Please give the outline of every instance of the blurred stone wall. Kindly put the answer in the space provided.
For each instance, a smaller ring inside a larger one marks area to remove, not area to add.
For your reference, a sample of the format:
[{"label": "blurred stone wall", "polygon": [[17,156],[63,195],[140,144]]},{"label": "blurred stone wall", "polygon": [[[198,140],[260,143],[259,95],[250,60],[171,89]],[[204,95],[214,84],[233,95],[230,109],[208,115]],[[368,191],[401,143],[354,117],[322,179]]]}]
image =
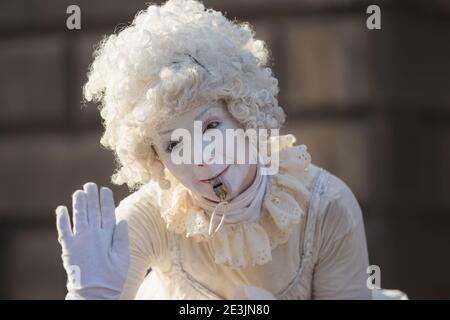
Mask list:
[{"label": "blurred stone wall", "polygon": [[[381,266],[381,287],[402,289],[412,298],[450,298],[450,279],[444,276],[450,268],[449,246],[450,242],[450,151],[450,92],[448,88],[450,77],[450,5],[446,1],[369,2],[358,0],[223,0],[205,2],[206,6],[226,12],[228,17],[253,23],[258,38],[266,40],[273,54],[273,69],[280,82],[280,102],[289,115],[284,132],[295,133],[298,142],[307,144],[314,163],[326,168],[344,180],[354,191],[363,209],[371,264]],[[81,91],[94,46],[103,35],[130,21],[137,11],[145,8],[145,1],[131,0],[127,1],[3,0],[0,6],[0,298],[59,299],[65,295],[65,277],[54,225],[54,210],[58,204],[70,205],[72,192],[88,181],[110,186],[110,176],[114,169],[113,155],[98,144],[102,129],[96,107],[81,109]],[[79,4],[82,14],[81,31],[70,31],[65,28],[66,9],[69,4]],[[379,4],[382,11],[382,30],[367,30],[365,10],[369,4]],[[126,187],[112,186],[118,202],[128,194]]]}]

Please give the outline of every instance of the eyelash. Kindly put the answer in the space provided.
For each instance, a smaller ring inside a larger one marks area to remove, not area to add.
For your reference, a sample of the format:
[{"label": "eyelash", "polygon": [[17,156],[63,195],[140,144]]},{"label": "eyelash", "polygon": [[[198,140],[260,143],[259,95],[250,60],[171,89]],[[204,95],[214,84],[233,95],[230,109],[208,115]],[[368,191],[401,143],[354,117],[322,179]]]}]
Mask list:
[{"label": "eyelash", "polygon": [[181,140],[181,137],[179,141],[170,141],[166,149],[166,152],[171,153],[174,147],[175,147],[180,143],[182,139]]},{"label": "eyelash", "polygon": [[[206,130],[210,129],[214,129],[218,127],[221,123],[220,121],[214,120],[208,123],[203,131],[203,133],[207,131]],[[212,128],[210,127],[208,127],[212,124],[213,124],[216,123]]]},{"label": "eyelash", "polygon": [[[205,130],[217,128],[221,123],[220,121],[212,121],[208,123],[203,131],[204,134],[207,131]],[[180,141],[170,141],[166,149],[166,152],[171,153],[173,149],[174,148],[180,143],[182,139],[178,140]],[[216,124],[212,127],[210,127],[211,124]]]}]

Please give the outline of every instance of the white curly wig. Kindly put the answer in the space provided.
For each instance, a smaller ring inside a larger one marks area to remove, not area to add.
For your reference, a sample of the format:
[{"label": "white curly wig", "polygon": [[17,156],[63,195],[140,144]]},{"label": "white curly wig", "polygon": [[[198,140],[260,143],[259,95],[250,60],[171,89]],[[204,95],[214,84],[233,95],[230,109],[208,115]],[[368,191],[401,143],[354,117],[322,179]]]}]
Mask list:
[{"label": "white curly wig", "polygon": [[183,112],[198,103],[210,101],[223,101],[232,115],[246,128],[280,128],[285,120],[285,113],[278,103],[278,82],[267,65],[270,55],[265,42],[254,38],[254,32],[251,25],[228,20],[221,12],[205,8],[201,2],[193,0],[169,0],[162,5],[150,4],[146,10],[138,12],[131,24],[118,32],[104,37],[95,51],[88,75],[88,80],[83,89],[85,100],[98,102],[105,131],[100,144],[114,151],[118,168],[111,178],[114,184],[127,184],[130,189],[136,189],[153,179],[159,183],[160,187],[166,189],[171,186],[165,174],[164,166],[157,158],[151,143],[152,133],[164,119]]}]

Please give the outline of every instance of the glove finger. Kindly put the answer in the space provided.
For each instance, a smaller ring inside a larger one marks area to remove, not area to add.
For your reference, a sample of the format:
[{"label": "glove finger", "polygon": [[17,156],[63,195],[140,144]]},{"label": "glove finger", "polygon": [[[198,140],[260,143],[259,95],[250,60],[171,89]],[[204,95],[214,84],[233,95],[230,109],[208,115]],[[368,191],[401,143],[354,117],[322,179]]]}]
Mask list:
[{"label": "glove finger", "polygon": [[82,190],[77,190],[72,196],[73,212],[74,218],[73,223],[74,221],[74,234],[79,233],[88,228],[87,205],[87,197],[86,193]]},{"label": "glove finger", "polygon": [[113,229],[116,223],[115,212],[115,206],[113,194],[112,190],[106,187],[102,187],[100,190],[100,199],[102,215],[102,228],[107,229]]},{"label": "glove finger", "polygon": [[126,220],[121,220],[116,224],[113,237],[113,251],[117,253],[119,256],[127,253],[128,251],[129,240],[128,235],[128,225]]},{"label": "glove finger", "polygon": [[70,219],[67,208],[64,206],[58,206],[56,210],[56,220],[58,235],[58,240],[61,245],[63,249],[63,251],[67,248],[68,244],[73,236],[70,223]]},{"label": "glove finger", "polygon": [[89,226],[92,228],[100,228],[101,224],[101,214],[99,202],[98,189],[96,184],[92,182],[87,182],[89,183],[84,184],[83,188],[87,195],[87,214]]}]

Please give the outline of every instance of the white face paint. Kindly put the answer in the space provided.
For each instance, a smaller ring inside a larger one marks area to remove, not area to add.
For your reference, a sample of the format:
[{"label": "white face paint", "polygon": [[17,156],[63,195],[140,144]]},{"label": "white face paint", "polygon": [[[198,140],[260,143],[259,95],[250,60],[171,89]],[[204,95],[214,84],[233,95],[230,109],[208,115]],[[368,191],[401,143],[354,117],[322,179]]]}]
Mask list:
[{"label": "white face paint", "polygon": [[[243,129],[239,122],[233,118],[223,103],[218,101],[195,107],[180,115],[176,116],[165,122],[159,124],[158,133],[152,138],[154,147],[161,161],[171,173],[175,177],[186,187],[206,198],[215,201],[220,201],[212,186],[214,178],[219,177],[227,191],[226,200],[230,200],[248,188],[254,180],[256,172],[256,164],[249,162],[249,148],[248,137],[238,146],[236,141],[234,161],[230,164],[228,160],[225,146],[233,143],[232,139],[227,139],[225,129]],[[198,145],[191,141],[191,155],[195,154],[194,148],[202,148],[199,154],[203,154],[203,149],[212,142],[207,138],[215,129],[220,131],[223,138],[223,152],[216,152],[215,157],[223,157],[223,164],[213,163],[209,164],[203,163],[195,164],[193,158],[189,165],[184,163],[178,164],[173,162],[172,152],[180,152],[180,148],[187,150],[189,146],[186,141],[171,140],[171,132],[176,129],[185,129],[194,140],[194,121],[202,121],[202,137],[203,144]],[[245,145],[246,155],[245,154],[246,163],[238,164],[235,157],[243,142]]]}]

